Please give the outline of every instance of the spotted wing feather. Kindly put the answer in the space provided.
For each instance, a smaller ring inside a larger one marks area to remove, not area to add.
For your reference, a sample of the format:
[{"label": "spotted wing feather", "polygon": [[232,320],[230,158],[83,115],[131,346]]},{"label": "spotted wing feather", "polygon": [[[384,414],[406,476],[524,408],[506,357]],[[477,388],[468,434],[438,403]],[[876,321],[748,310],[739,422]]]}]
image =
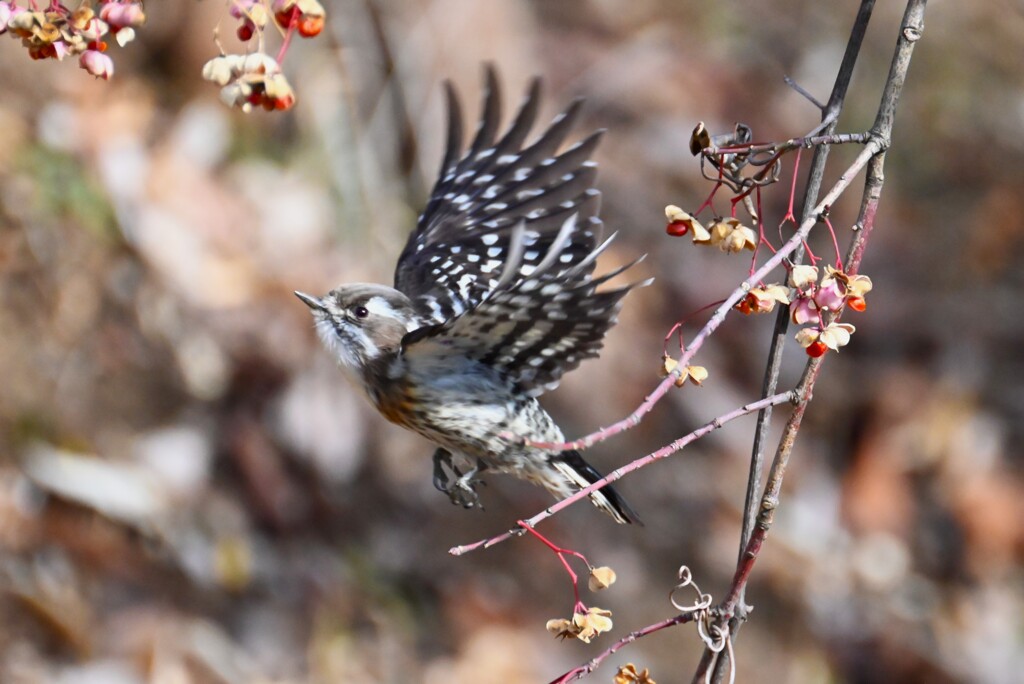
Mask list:
[{"label": "spotted wing feather", "polygon": [[[507,277],[508,273],[517,273],[517,264],[510,262],[495,288],[474,308],[445,323],[413,331],[403,342],[407,357],[414,361],[418,355],[456,355],[470,358],[494,368],[520,391],[535,396],[555,387],[563,374],[577,367],[584,359],[597,356],[607,330],[615,324],[623,296],[637,284],[602,291],[598,288],[633,264],[596,278],[591,278],[594,260],[608,242],[566,268],[568,253],[561,248],[572,243],[567,233],[578,229],[579,217],[573,216],[564,223],[560,235],[532,272],[525,276]],[[519,259],[522,252],[521,229],[511,240],[512,259]]]},{"label": "spotted wing feather", "polygon": [[493,68],[487,68],[481,123],[466,153],[462,152],[462,115],[458,97],[450,84],[446,86],[449,112],[448,140],[440,174],[427,206],[397,263],[394,286],[412,299],[427,320],[440,325],[479,305],[498,283],[508,261],[514,227],[523,223],[522,248],[516,276],[528,276],[552,246],[567,218],[577,215],[581,226],[560,249],[567,266],[579,262],[594,249],[603,229],[597,215],[600,194],[594,187],[597,166],[589,159],[601,137],[600,131],[558,153],[578,115],[580,104],[578,100],[529,146],[525,143],[538,114],[541,82],[534,80],[520,109],[507,132],[499,138],[501,100],[500,89]]}]

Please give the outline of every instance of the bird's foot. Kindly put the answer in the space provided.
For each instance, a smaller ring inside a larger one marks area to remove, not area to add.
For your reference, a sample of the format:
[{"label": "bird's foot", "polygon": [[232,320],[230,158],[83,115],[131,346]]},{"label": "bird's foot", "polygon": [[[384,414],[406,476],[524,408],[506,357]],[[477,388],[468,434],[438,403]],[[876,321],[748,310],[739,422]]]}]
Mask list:
[{"label": "bird's foot", "polygon": [[[451,454],[445,450],[439,448],[434,457],[434,484],[436,488],[448,495],[452,503],[467,509],[474,508],[484,509],[475,486],[487,484],[477,476],[487,468],[482,462],[478,461],[475,467],[463,474],[451,461]],[[455,475],[455,479],[451,482],[445,467]]]}]

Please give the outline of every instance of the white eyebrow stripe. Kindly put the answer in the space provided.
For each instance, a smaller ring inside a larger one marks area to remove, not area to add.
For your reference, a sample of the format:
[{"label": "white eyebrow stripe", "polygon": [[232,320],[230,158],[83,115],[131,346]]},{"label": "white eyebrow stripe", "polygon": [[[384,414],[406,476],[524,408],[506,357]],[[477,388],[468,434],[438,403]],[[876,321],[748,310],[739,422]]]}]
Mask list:
[{"label": "white eyebrow stripe", "polygon": [[371,314],[391,318],[399,318],[398,313],[384,297],[380,296],[374,296],[367,300],[364,305]]}]

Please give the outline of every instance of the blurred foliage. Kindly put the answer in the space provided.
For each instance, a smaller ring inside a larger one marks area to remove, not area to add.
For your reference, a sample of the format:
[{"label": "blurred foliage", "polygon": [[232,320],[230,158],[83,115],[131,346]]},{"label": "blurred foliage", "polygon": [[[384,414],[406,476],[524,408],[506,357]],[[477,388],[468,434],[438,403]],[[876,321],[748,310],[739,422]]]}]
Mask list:
[{"label": "blurred foliage", "polygon": [[[551,640],[544,622],[572,611],[570,586],[550,552],[525,538],[455,560],[446,549],[499,531],[548,504],[543,491],[492,477],[482,513],[453,508],[430,485],[429,445],[379,419],[331,365],[292,289],[321,292],[342,281],[386,281],[437,169],[443,142],[442,79],[456,83],[470,118],[478,105],[482,61],[496,62],[504,80],[508,115],[531,74],[545,77],[547,117],[584,94],[586,128],[609,127],[598,156],[606,226],[621,233],[607,267],[651,252],[642,269],[659,280],[631,296],[600,360],[588,362],[545,401],[572,436],[627,415],[656,383],[663,335],[678,318],[724,296],[747,271],[743,259],[705,252],[664,234],[663,206],[697,207],[709,189],[687,149],[691,129],[701,119],[716,133],[748,122],[756,139],[784,139],[814,128],[819,113],[781,81],[787,73],[822,100],[830,88],[857,3],[562,0],[484,3],[467,0],[339,0],[327,4],[329,26],[316,42],[296,45],[284,64],[299,100],[287,115],[244,115],[223,108],[199,69],[216,52],[211,29],[228,16],[224,2],[148,2],[148,23],[118,58],[114,79],[95,83],[72,63],[31,63],[13,40],[0,40],[0,500],[0,680],[6,683],[545,682],[626,633],[673,614],[666,597],[683,562],[716,597],[727,585],[734,563],[753,420],[743,420],[621,483],[648,525],[620,530],[584,505],[544,524],[545,535],[615,569],[619,581],[600,598],[614,613],[615,629],[589,645]],[[899,111],[878,224],[863,267],[876,284],[851,346],[829,359],[801,435],[781,507],[747,597],[756,609],[738,644],[741,682],[1012,682],[1024,671],[1024,488],[1020,447],[1024,433],[1024,324],[1020,312],[1024,73],[1017,67],[1024,26],[1019,2],[932,3]],[[771,320],[735,316],[700,355],[710,380],[671,394],[639,428],[594,450],[594,463],[609,470],[756,396]],[[853,132],[870,126],[902,13],[900,3],[878,3],[840,129]],[[591,681],[610,681],[619,665],[633,661],[659,682],[683,681],[701,651],[691,628],[646,637],[612,658]],[[833,208],[833,223],[844,232],[858,208],[856,191]],[[788,194],[780,185],[766,194],[768,225],[782,217]],[[792,344],[783,382],[794,380],[804,357]],[[829,179],[855,151],[836,148]]]}]

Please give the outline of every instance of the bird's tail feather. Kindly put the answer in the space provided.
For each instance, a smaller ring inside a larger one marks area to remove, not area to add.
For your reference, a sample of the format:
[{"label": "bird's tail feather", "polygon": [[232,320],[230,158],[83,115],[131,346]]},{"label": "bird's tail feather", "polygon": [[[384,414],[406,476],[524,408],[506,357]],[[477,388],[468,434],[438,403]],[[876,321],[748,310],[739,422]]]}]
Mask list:
[{"label": "bird's tail feather", "polygon": [[[581,456],[578,451],[573,450],[560,453],[552,457],[551,463],[561,473],[578,489],[582,489],[600,480],[603,476]],[[589,496],[595,506],[609,515],[620,524],[642,524],[638,515],[609,483]]]}]

